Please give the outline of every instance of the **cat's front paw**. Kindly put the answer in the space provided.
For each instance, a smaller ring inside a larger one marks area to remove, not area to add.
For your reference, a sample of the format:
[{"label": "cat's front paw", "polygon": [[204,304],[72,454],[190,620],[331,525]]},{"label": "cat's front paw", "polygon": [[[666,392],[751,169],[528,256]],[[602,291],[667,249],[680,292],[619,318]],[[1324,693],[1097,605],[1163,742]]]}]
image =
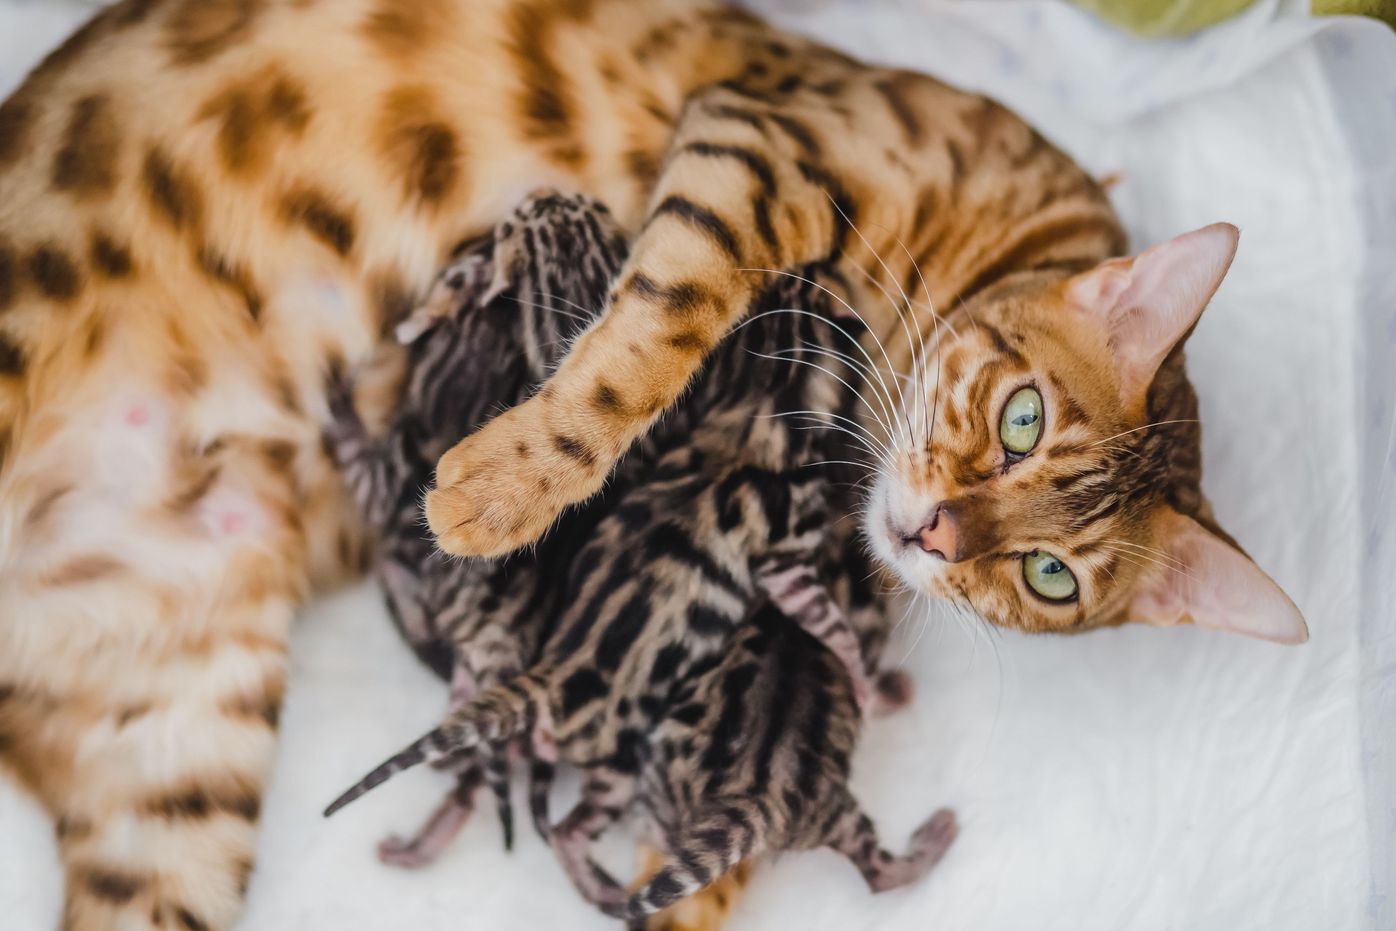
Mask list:
[{"label": "cat's front paw", "polygon": [[536,411],[536,399],[506,411],[446,453],[437,464],[437,487],[427,494],[425,505],[427,519],[442,551],[461,556],[497,556],[506,554],[538,539],[565,508],[599,491],[611,462],[578,439],[551,431]]}]

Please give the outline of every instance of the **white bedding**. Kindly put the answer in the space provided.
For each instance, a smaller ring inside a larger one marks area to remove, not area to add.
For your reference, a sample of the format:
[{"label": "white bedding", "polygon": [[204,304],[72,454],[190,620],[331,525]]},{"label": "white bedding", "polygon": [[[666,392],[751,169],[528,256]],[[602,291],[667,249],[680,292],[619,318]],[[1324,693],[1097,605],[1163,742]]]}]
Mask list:
[{"label": "white bedding", "polygon": [[[1223,522],[1307,614],[1313,638],[1304,648],[1281,648],[1202,631],[1117,630],[1074,639],[970,638],[954,625],[908,619],[892,656],[906,656],[919,690],[912,711],[869,727],[856,760],[856,789],[894,847],[934,806],[955,805],[964,829],[952,852],[923,885],[873,899],[850,867],[831,853],[792,854],[759,872],[733,929],[869,929],[1295,931],[1396,928],[1393,839],[1396,829],[1396,194],[1396,35],[1370,21],[1309,21],[1270,2],[1194,40],[1146,44],[1127,39],[1063,4],[1010,0],[989,4],[764,2],[781,20],[867,56],[933,72],[998,95],[1096,171],[1122,174],[1113,196],[1138,247],[1218,218],[1243,229],[1237,263],[1189,345],[1190,369],[1202,399],[1207,489]],[[396,642],[374,592],[366,587],[316,604],[296,630],[279,768],[264,807],[264,830],[244,928],[254,930],[615,928],[579,902],[544,848],[526,831],[513,855],[503,856],[492,817],[478,816],[440,864],[415,875],[379,866],[372,845],[386,831],[413,827],[445,788],[437,774],[413,772],[327,823],[317,813],[349,780],[433,722],[444,691]],[[58,916],[61,879],[47,821],[11,787],[0,785],[0,928],[48,931]],[[81,4],[0,1],[0,93],[76,21]],[[628,844],[611,847],[623,867]]]}]

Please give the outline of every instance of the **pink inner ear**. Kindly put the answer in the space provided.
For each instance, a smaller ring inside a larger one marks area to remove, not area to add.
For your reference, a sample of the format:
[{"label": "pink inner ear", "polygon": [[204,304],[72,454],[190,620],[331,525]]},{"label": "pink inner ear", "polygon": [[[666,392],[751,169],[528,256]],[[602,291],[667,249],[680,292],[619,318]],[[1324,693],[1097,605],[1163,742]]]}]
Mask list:
[{"label": "pink inner ear", "polygon": [[1307,626],[1299,610],[1277,584],[1249,558],[1189,518],[1170,512],[1162,529],[1169,568],[1156,568],[1134,597],[1130,607],[1131,619],[1162,626],[1188,622],[1284,644],[1304,643],[1308,638]]},{"label": "pink inner ear", "polygon": [[1123,397],[1128,401],[1141,399],[1163,359],[1192,327],[1225,276],[1235,253],[1240,231],[1230,224],[1218,223],[1183,235],[1151,248],[1131,260],[1111,260],[1072,280],[1066,295],[1072,303],[1099,319],[1107,329],[1109,343],[1120,377]]}]

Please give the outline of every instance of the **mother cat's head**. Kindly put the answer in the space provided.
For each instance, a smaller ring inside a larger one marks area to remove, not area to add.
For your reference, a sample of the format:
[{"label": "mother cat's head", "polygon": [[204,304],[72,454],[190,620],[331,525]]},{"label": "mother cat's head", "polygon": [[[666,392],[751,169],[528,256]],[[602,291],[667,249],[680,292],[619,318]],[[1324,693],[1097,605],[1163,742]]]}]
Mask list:
[{"label": "mother cat's head", "polygon": [[876,553],[916,590],[965,603],[994,624],[1031,631],[1077,631],[1129,621],[1166,625],[1191,622],[1285,643],[1307,640],[1305,621],[1290,599],[1214,522],[1199,489],[1200,437],[1194,394],[1183,373],[1181,347],[1235,256],[1238,233],[1231,225],[1218,224],[1187,234],[1128,259],[1116,259],[1069,278],[1030,274],[1008,279],[974,297],[941,331],[902,412],[904,438],[880,466],[867,508],[866,531]]}]

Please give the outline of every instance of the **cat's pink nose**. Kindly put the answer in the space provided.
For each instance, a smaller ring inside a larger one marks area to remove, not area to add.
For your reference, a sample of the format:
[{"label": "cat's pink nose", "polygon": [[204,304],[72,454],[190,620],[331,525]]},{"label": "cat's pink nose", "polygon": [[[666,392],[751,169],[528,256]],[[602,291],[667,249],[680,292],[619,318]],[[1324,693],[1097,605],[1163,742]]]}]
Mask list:
[{"label": "cat's pink nose", "polygon": [[926,524],[918,531],[917,541],[923,551],[950,562],[956,562],[960,559],[958,532],[953,512],[943,503],[937,507]]}]

